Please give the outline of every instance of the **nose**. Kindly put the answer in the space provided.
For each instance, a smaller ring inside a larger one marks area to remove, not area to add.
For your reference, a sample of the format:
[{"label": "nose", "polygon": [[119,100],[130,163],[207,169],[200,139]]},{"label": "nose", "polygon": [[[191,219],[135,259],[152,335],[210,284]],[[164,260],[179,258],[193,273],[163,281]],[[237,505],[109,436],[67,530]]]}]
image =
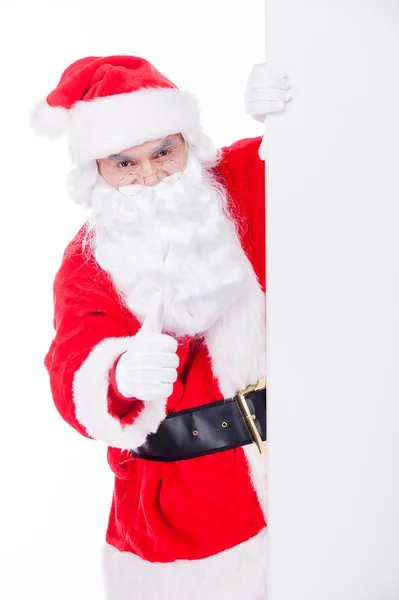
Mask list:
[{"label": "nose", "polygon": [[141,176],[144,182],[144,185],[151,186],[157,185],[159,183],[159,179],[155,171],[153,166],[150,161],[146,161],[144,165],[144,162],[141,167]]}]

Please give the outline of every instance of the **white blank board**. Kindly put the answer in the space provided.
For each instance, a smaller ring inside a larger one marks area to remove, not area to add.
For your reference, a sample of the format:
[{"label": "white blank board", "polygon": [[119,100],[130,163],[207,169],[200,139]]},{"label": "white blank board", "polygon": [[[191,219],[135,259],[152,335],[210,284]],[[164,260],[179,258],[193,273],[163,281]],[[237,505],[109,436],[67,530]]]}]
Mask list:
[{"label": "white blank board", "polygon": [[270,468],[269,499],[270,567],[268,577],[268,600],[397,600],[399,596],[399,136],[399,2],[384,0],[307,0],[267,0],[267,57],[270,64],[288,72],[293,98],[283,113],[268,116],[267,197],[267,265],[268,429]]}]

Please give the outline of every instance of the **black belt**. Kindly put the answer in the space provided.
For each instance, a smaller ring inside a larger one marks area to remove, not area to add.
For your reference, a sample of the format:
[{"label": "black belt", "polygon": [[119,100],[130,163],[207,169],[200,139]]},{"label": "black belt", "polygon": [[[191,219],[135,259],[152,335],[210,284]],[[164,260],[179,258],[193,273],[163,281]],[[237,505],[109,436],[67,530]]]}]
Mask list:
[{"label": "black belt", "polygon": [[257,443],[260,453],[267,454],[263,443],[266,439],[266,383],[264,379],[236,393],[236,397],[213,402],[190,409],[186,409],[167,415],[155,433],[148,435],[145,443],[138,447],[130,450],[134,456],[149,460],[163,462],[177,461],[201,456],[235,448],[253,443]]}]

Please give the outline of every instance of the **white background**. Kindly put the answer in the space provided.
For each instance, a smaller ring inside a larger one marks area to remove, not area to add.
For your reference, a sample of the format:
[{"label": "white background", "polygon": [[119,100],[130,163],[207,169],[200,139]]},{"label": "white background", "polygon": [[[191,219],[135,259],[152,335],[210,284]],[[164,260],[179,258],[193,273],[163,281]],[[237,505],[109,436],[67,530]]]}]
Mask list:
[{"label": "white background", "polygon": [[1,449],[0,544],[0,597],[5,600],[99,600],[101,594],[100,571],[100,549],[104,539],[114,480],[106,462],[106,448],[99,442],[86,440],[62,420],[52,403],[47,372],[42,364],[52,338],[52,283],[64,249],[86,218],[86,212],[73,204],[66,191],[65,179],[70,168],[65,138],[51,142],[37,137],[30,131],[29,114],[35,104],[55,87],[63,70],[76,59],[90,55],[131,54],[145,57],[182,89],[188,89],[198,97],[203,113],[204,131],[213,137],[218,145],[226,145],[240,138],[261,135],[263,127],[245,115],[243,97],[246,81],[252,64],[264,60],[264,0],[247,0],[244,4],[228,0],[121,2],[83,0],[79,2],[47,2],[36,0],[15,3],[2,9],[1,22],[2,89],[1,132],[1,257],[2,285],[1,304],[2,380],[0,432]]},{"label": "white background", "polygon": [[399,2],[390,0],[268,0],[267,61],[284,65],[291,79],[293,100],[285,113],[268,118],[267,216],[268,254],[267,279],[269,456],[270,460],[269,530],[271,553],[268,600],[397,600],[399,596],[399,114]]},{"label": "white background", "polygon": [[[272,65],[284,65],[290,77],[294,100],[284,114],[269,119],[268,184],[268,344],[269,452],[271,459],[270,514],[271,559],[269,600],[397,600],[399,596],[399,487],[398,482],[399,430],[399,275],[398,270],[399,132],[397,63],[399,54],[399,6],[394,0],[307,0],[268,0],[268,58]],[[143,55],[178,85],[197,94],[202,108],[204,128],[220,145],[261,133],[262,127],[243,114],[243,92],[251,65],[264,59],[263,1],[161,2],[154,0],[148,3],[74,2],[65,3],[21,2],[0,14],[2,51],[1,178],[2,362],[0,561],[0,597],[9,600],[95,600],[101,596],[99,553],[104,538],[113,482],[102,444],[83,439],[61,419],[52,404],[43,358],[52,339],[52,281],[65,247],[87,215],[67,197],[64,183],[69,167],[65,138],[51,143],[33,136],[29,128],[29,112],[38,99],[50,93],[66,65],[83,56],[123,53]]]}]

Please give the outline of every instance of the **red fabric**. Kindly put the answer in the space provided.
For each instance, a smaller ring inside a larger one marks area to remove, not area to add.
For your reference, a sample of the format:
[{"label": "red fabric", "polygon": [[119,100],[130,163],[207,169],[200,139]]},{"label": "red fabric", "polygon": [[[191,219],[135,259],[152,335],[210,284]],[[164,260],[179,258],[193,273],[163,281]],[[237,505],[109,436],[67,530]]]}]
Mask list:
[{"label": "red fabric", "polygon": [[[149,561],[166,562],[182,559],[200,559],[220,552],[255,536],[266,524],[256,493],[252,485],[243,449],[239,448],[189,460],[169,463],[159,463],[135,458],[128,450],[108,447],[108,462],[115,475],[115,486],[106,536],[107,541],[120,550],[134,553]],[[74,410],[72,386],[73,376],[96,344],[104,338],[136,335],[140,324],[128,309],[120,303],[111,281],[92,259],[82,258],[80,231],[67,248],[54,284],[55,313],[54,320],[56,334],[45,360],[49,373],[54,402],[62,417],[82,434],[87,435],[84,426],[77,421]],[[223,157],[216,170],[217,177],[227,186],[231,198],[230,207],[242,225],[240,232],[242,245],[251,261],[261,285],[265,291],[264,166],[257,153],[261,137],[240,141],[223,150]],[[178,339],[179,368],[177,380],[166,407],[168,413],[211,402],[223,398],[212,372],[207,348],[193,338]],[[140,410],[146,410],[139,401],[133,400],[127,413],[118,413],[117,403],[122,399],[114,396],[108,399],[109,412],[118,419],[127,419],[131,424]],[[115,391],[110,381],[109,394]]]},{"label": "red fabric", "polygon": [[258,153],[261,137],[241,140],[224,149],[224,160],[218,165],[217,172],[218,177],[228,189],[231,201],[229,207],[231,212],[241,224],[241,241],[243,248],[251,262],[263,291],[266,292],[265,237],[265,163],[259,159]]},{"label": "red fabric", "polygon": [[175,85],[158,71],[146,60],[139,57],[123,55],[104,57],[85,57],[74,62],[64,71],[57,86],[46,98],[48,104],[53,107],[62,107],[68,109],[77,101],[89,101],[95,98],[110,96],[117,94],[133,92],[145,88],[170,88],[177,89]]}]

